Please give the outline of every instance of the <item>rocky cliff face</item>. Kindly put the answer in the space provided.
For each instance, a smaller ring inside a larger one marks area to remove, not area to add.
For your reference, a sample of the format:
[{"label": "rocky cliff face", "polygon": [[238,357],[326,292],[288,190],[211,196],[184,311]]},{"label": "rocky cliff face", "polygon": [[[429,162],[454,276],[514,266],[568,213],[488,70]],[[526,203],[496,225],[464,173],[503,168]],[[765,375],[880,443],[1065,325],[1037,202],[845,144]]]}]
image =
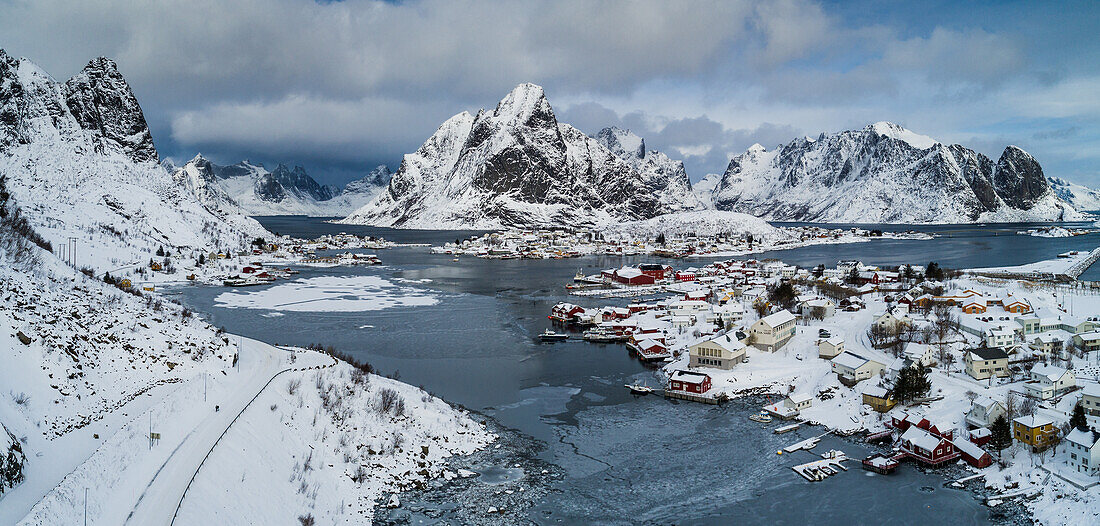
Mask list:
[{"label": "rocky cliff face", "polygon": [[[628,162],[608,148],[608,140],[595,139],[566,124],[559,123],[541,87],[524,83],[513,90],[492,110],[480,110],[476,116],[463,112],[447,120],[415,153],[407,154],[384,194],[343,220],[348,223],[415,228],[494,228],[516,226],[583,226],[615,220],[645,218],[680,209],[669,205],[676,200],[665,195],[671,188],[682,188],[686,181],[652,181],[642,175],[633,163],[645,164],[645,156]],[[678,173],[653,173],[652,179],[676,179]],[[668,163],[654,155],[654,163],[664,169]]]},{"label": "rocky cliff face", "polygon": [[59,83],[28,59],[15,59],[0,50],[0,173],[7,175],[9,190],[38,233],[52,242],[74,238],[80,247],[78,264],[99,268],[115,268],[144,258],[159,246],[185,248],[235,247],[254,236],[267,234],[259,224],[228,209],[220,211],[208,207],[194,187],[205,191],[210,182],[197,172],[183,185],[162,167],[138,101],[113,61],[105,58],[93,59],[82,71],[64,83]]},{"label": "rocky cliff face", "polygon": [[111,151],[122,153],[136,162],[156,161],[158,157],[148,126],[135,96],[112,60],[102,57],[90,61],[83,70],[63,84],[59,84],[33,63],[11,57],[0,49],[0,148],[46,140],[60,140],[101,153]]},{"label": "rocky cliff face", "polygon": [[1038,163],[1024,151],[1009,145],[996,164],[983,155],[959,145],[945,145],[891,123],[875,123],[863,129],[799,139],[770,151],[757,144],[731,161],[725,173],[697,186],[707,190],[699,197],[712,201],[717,209],[748,212],[771,220],[885,223],[959,223],[983,221],[1022,221],[1076,219],[1082,215],[1053,193]]}]

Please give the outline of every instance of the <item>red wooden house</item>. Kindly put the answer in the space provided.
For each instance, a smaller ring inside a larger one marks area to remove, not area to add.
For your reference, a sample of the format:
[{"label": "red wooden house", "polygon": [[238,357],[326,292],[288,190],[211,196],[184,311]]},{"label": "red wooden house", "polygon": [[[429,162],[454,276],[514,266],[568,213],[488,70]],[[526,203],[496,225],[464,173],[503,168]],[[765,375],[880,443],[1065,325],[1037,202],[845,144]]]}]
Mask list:
[{"label": "red wooden house", "polygon": [[568,303],[558,303],[551,308],[550,319],[564,322],[573,320],[575,316],[583,314],[586,310],[584,308],[574,304]]},{"label": "red wooden house", "polygon": [[667,265],[657,264],[649,263],[651,264],[641,264],[638,268],[642,273],[655,279],[665,279],[666,276],[672,272],[672,267]]},{"label": "red wooden house", "polygon": [[671,375],[668,388],[673,391],[678,391],[699,394],[703,394],[710,390],[711,386],[711,379],[709,375],[702,373],[680,370],[676,370]]},{"label": "red wooden house", "polygon": [[925,430],[912,425],[902,436],[900,449],[909,457],[922,463],[933,466],[941,465],[959,458],[961,453],[950,440],[936,436]]},{"label": "red wooden house", "polygon": [[614,278],[617,282],[630,285],[651,285],[655,283],[655,277],[650,274],[646,274],[637,268],[629,267],[625,267],[614,271]]},{"label": "red wooden house", "polygon": [[963,459],[972,466],[979,468],[989,467],[993,462],[991,455],[976,444],[966,439],[960,439],[952,442],[954,446],[958,449]]}]

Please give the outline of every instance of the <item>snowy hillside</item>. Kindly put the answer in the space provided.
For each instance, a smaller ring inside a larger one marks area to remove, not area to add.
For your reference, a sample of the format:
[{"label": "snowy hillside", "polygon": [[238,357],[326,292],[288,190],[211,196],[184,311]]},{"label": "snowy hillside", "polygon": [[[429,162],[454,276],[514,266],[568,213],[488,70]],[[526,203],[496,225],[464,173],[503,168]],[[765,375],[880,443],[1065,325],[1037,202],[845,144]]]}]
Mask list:
[{"label": "snowy hillside", "polygon": [[949,146],[891,123],[880,122],[852,131],[795,140],[770,151],[758,144],[731,160],[725,174],[710,176],[696,186],[701,199],[713,202],[717,209],[741,211],[772,220],[879,223],[947,223],[1075,220],[1083,216],[1052,191],[1037,161],[1021,149],[1009,145],[996,163],[985,156],[956,144]]},{"label": "snowy hillside", "polygon": [[1048,180],[1054,193],[1061,199],[1069,203],[1077,209],[1084,211],[1095,211],[1100,210],[1100,191],[1095,190],[1060,178],[1048,177]]},{"label": "snowy hillside", "polygon": [[[177,253],[185,249],[237,248],[253,237],[268,235],[258,223],[231,209],[214,213],[197,198],[193,189],[172,177],[160,164],[138,103],[112,61],[102,58],[91,61],[83,71],[62,85],[27,59],[15,59],[0,51],[0,172],[8,177],[7,186],[36,231],[81,265],[104,271],[145,262],[159,246],[168,247]],[[70,237],[75,248],[69,250]]]},{"label": "snowy hillside", "polygon": [[704,210],[664,215],[649,219],[609,225],[603,229],[604,235],[613,238],[618,237],[640,239],[652,238],[661,234],[678,237],[684,234],[694,234],[700,236],[711,236],[728,234],[732,237],[741,237],[749,233],[759,242],[765,244],[775,244],[782,241],[797,241],[799,236],[772,226],[766,221],[748,214],[726,211]]},{"label": "snowy hillside", "polygon": [[344,216],[366,204],[383,190],[389,182],[390,172],[383,164],[362,178],[351,182],[342,189],[320,185],[299,166],[291,169],[281,163],[271,172],[262,165],[244,161],[232,165],[220,166],[199,155],[174,171],[174,178],[195,182],[190,186],[199,199],[214,209],[220,210],[240,208],[249,216],[267,215]]},{"label": "snowy hillside", "polygon": [[[541,87],[527,83],[516,87],[492,110],[480,110],[476,116],[463,112],[446,121],[415,153],[407,154],[385,192],[341,222],[406,228],[485,229],[518,226],[585,226],[617,220],[641,219],[683,209],[689,186],[680,166],[660,154],[647,155],[643,148],[628,148],[613,143],[614,133],[599,141],[566,124],[559,123]],[[627,161],[608,149],[609,143],[636,158]],[[622,140],[634,139],[622,133]]]},{"label": "snowy hillside", "polygon": [[[431,478],[457,476],[443,467],[449,456],[473,452],[495,438],[466,414],[411,386],[378,377],[315,351],[280,349],[258,341],[227,335],[182,307],[151,293],[124,291],[69,266],[40,246],[31,224],[20,222],[18,192],[7,193],[7,173],[0,172],[0,361],[0,450],[5,474],[0,480],[0,524],[78,524],[86,518],[93,524],[169,524],[183,497],[202,501],[187,509],[189,524],[248,523],[257,516],[271,517],[263,523],[296,523],[299,517],[371,517],[377,498]],[[148,173],[152,181],[168,175],[155,164],[138,163],[149,171],[133,172],[134,165],[107,153],[82,156],[113,160],[108,173]],[[254,467],[298,474],[298,479],[237,473]],[[250,451],[262,457],[245,466],[238,451],[242,433]],[[232,480],[232,499],[210,499],[209,494],[229,495],[225,480]],[[211,450],[235,460],[204,461]],[[254,510],[284,511],[292,506],[293,513],[274,517]],[[138,196],[150,200],[158,196],[150,192]],[[319,490],[336,490],[317,499]],[[252,436],[262,429],[264,442]],[[117,250],[131,245],[114,243]]]}]

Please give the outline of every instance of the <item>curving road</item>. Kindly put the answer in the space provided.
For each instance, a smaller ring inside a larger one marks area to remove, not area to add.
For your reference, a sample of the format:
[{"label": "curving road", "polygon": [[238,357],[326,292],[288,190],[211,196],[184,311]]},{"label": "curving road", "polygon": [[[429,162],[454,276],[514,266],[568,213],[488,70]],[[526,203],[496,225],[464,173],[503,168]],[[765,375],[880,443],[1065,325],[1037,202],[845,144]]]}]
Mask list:
[{"label": "curving road", "polygon": [[336,361],[329,356],[314,352],[299,353],[297,362],[291,367],[286,361],[287,352],[262,342],[243,338],[239,361],[241,370],[249,370],[248,376],[238,383],[231,392],[224,396],[220,411],[211,413],[192,430],[157,471],[140,496],[127,517],[125,524],[143,525],[170,526],[191,482],[212,450],[236,420],[276,377],[285,372],[333,366]]}]

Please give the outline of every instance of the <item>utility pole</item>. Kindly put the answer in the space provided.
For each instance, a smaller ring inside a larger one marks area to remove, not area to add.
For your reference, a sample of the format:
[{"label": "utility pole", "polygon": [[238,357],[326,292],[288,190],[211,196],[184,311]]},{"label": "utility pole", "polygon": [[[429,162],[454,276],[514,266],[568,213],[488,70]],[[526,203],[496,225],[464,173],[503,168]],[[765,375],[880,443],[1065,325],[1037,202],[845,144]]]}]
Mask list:
[{"label": "utility pole", "polygon": [[87,518],[87,503],[88,489],[86,486],[84,494],[84,525],[87,526],[88,523]]},{"label": "utility pole", "polygon": [[204,373],[204,402],[208,401],[207,400],[207,373]]}]

